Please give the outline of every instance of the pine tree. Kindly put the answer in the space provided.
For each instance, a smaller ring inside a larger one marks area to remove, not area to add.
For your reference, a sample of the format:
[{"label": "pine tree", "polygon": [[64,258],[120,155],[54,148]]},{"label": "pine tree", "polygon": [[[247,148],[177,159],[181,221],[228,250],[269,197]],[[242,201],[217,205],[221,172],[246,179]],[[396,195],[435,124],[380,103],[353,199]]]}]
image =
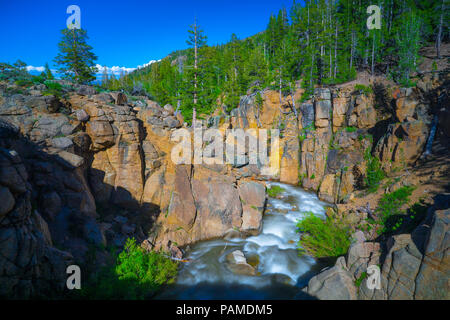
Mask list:
[{"label": "pine tree", "polygon": [[48,63],[46,63],[45,66],[45,71],[44,69],[45,77],[48,80],[53,80],[54,78],[54,77],[49,67]]},{"label": "pine tree", "polygon": [[241,62],[241,52],[239,40],[235,34],[233,33],[230,40],[229,47],[226,51],[225,56],[225,62],[227,66],[227,80],[224,87],[225,101],[224,101],[228,108],[235,108],[239,103],[243,85],[243,78]]},{"label": "pine tree", "polygon": [[86,30],[80,29],[62,29],[62,39],[58,45],[60,51],[54,61],[59,67],[59,71],[63,76],[63,77],[79,83],[89,83],[95,79],[95,74],[97,71],[95,64],[97,57],[92,51],[92,47],[88,45],[86,41],[88,38]]},{"label": "pine tree", "polygon": [[[228,43],[214,46],[206,46],[205,37],[195,22],[189,31],[189,49],[174,52],[165,60],[121,78],[122,85],[113,79],[112,86],[132,87],[134,83],[141,82],[143,86],[159,104],[176,103],[188,122],[195,107],[199,117],[212,112],[220,101],[232,108],[237,106],[241,96],[250,89],[254,92],[268,87],[279,92],[280,97],[292,92],[296,80],[300,80],[305,91],[304,100],[310,97],[316,85],[343,83],[355,79],[358,71],[368,71],[372,74],[392,75],[396,81],[409,86],[410,80],[419,62],[418,49],[422,42],[435,42],[438,55],[442,42],[448,39],[448,26],[447,0],[401,0],[308,0],[293,4],[289,18],[285,9],[270,17],[265,31],[240,41],[234,34]],[[380,7],[382,16],[381,30],[367,28],[367,7],[372,4]]]},{"label": "pine tree", "polygon": [[398,23],[396,35],[396,43],[399,60],[396,70],[396,78],[403,86],[411,86],[410,78],[412,73],[416,70],[418,63],[419,56],[418,52],[420,47],[420,34],[421,22],[416,13],[411,10],[408,12],[404,13]]},{"label": "pine tree", "polygon": [[108,87],[109,80],[107,67],[105,66],[103,67],[102,80],[102,86],[106,88]]},{"label": "pine tree", "polygon": [[199,71],[199,61],[200,59],[199,52],[202,47],[206,45],[206,36],[204,36],[203,31],[197,24],[196,19],[194,23],[188,31],[189,37],[186,43],[194,49],[194,57],[193,76],[192,83],[193,87],[192,91],[193,97],[193,104],[195,107],[198,103],[198,88],[201,81],[199,78],[200,69]]}]

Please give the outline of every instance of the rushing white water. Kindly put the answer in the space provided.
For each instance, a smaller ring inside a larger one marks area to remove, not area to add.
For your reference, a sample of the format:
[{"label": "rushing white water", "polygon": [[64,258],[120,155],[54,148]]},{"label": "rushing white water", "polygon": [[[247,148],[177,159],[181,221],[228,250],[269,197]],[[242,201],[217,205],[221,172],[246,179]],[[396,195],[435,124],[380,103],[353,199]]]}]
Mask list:
[{"label": "rushing white water", "polygon": [[[299,257],[297,247],[299,235],[296,231],[296,223],[303,217],[305,212],[310,211],[317,215],[325,215],[325,203],[319,201],[316,195],[304,191],[300,188],[278,183],[271,183],[271,185],[278,185],[284,189],[281,199],[270,198],[263,222],[262,232],[258,235],[244,239],[240,238],[205,241],[194,245],[188,253],[188,258],[193,260],[183,265],[178,275],[176,285],[168,287],[160,298],[204,299],[211,298],[277,298],[275,287],[283,288],[287,287],[296,288],[292,292],[298,291],[298,282],[300,277],[310,272],[315,263],[313,258],[305,256]],[[257,261],[257,276],[239,275],[235,274],[226,267],[226,255],[236,250],[243,251],[248,260]],[[286,293],[286,289],[280,289],[280,293]]]}]

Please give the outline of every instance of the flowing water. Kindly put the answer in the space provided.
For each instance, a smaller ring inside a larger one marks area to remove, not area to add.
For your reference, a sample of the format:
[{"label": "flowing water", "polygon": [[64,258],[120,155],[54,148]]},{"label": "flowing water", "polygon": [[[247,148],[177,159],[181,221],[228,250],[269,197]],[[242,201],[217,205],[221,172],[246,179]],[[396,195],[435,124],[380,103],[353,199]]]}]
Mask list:
[{"label": "flowing water", "polygon": [[[299,188],[278,183],[270,183],[284,188],[281,199],[269,198],[268,207],[264,215],[262,232],[258,235],[246,238],[222,239],[201,242],[195,245],[189,250],[187,257],[193,261],[184,263],[179,272],[176,283],[165,288],[157,298],[162,299],[299,299],[309,298],[300,290],[307,284],[309,279],[325,266],[317,264],[313,258],[306,256],[298,257],[297,244],[300,235],[296,232],[296,222],[302,218],[305,212],[310,211],[320,216],[324,216],[326,204],[318,200],[317,195],[306,192]],[[238,275],[231,272],[226,266],[226,255],[236,250],[241,250],[246,257],[249,264],[257,267],[257,276]]]}]

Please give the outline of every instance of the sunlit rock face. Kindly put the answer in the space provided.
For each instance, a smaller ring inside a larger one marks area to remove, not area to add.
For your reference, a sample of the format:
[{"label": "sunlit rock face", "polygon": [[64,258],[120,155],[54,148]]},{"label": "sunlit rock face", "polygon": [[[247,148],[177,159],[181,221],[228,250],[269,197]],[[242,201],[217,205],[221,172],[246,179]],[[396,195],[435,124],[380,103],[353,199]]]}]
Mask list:
[{"label": "sunlit rock face", "polygon": [[[8,154],[1,159],[0,192],[3,200],[0,209],[1,232],[9,242],[4,255],[15,261],[14,266],[5,262],[2,266],[15,280],[3,288],[18,287],[26,297],[36,292],[36,284],[19,280],[32,277],[48,268],[61,269],[71,259],[84,262],[91,243],[101,246],[112,244],[122,247],[127,238],[135,237],[149,249],[176,250],[180,247],[205,240],[218,239],[235,232],[239,238],[256,237],[264,233],[263,221],[266,210],[266,183],[268,179],[299,186],[316,193],[321,200],[338,204],[347,203],[364,183],[367,166],[366,152],[379,158],[386,173],[414,164],[422,154],[430,131],[431,119],[430,107],[423,98],[425,91],[437,87],[423,82],[417,89],[393,88],[385,93],[385,104],[380,103],[378,93],[362,93],[352,84],[327,88],[317,88],[310,99],[300,102],[304,90],[297,86],[291,95],[284,96],[273,90],[261,90],[262,104],[256,105],[256,92],[242,97],[239,106],[228,114],[218,114],[197,124],[218,129],[223,134],[229,129],[280,129],[279,166],[271,177],[262,176],[262,164],[189,164],[175,165],[170,156],[176,143],[170,138],[174,131],[187,125],[170,104],[163,107],[145,97],[128,97],[121,92],[99,93],[92,87],[76,85],[62,98],[42,94],[45,88],[34,86],[21,94],[2,94],[0,98],[0,148]],[[444,109],[438,123],[445,135],[447,117]],[[29,260],[31,269],[21,274],[17,268]],[[31,259],[31,248],[40,249],[36,257]],[[22,245],[22,256],[12,257]],[[39,279],[54,280],[48,273]],[[11,218],[17,223],[12,231]],[[14,233],[23,235],[23,243]]]}]

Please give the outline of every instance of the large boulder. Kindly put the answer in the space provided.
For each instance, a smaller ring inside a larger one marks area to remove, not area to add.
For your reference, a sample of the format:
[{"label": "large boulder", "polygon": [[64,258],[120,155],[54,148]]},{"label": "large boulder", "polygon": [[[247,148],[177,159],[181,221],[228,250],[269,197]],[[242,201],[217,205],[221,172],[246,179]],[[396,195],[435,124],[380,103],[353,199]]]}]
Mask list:
[{"label": "large boulder", "polygon": [[79,85],[76,91],[77,93],[78,94],[84,96],[89,96],[97,94],[97,92],[95,88],[91,86],[85,85]]},{"label": "large boulder", "polygon": [[72,140],[66,137],[60,137],[56,138],[53,138],[51,141],[52,146],[55,148],[61,149],[65,150],[70,148],[74,145],[73,144]]},{"label": "large boulder", "polygon": [[356,98],[354,111],[357,117],[356,126],[359,128],[370,128],[374,127],[377,122],[377,114],[374,107],[374,103],[371,98],[365,95],[360,95]]},{"label": "large boulder", "polygon": [[69,124],[68,118],[63,115],[59,114],[57,115],[49,115],[43,116],[36,120],[34,124],[30,134],[31,140],[35,141],[39,141],[54,137],[63,135],[62,129]]},{"label": "large boulder", "polygon": [[335,174],[327,174],[323,179],[322,183],[321,183],[318,195],[321,200],[331,203],[335,203],[336,187]]},{"label": "large boulder", "polygon": [[120,92],[111,92],[110,94],[113,98],[115,102],[115,104],[120,106],[125,105],[126,105],[128,101],[127,97],[124,93]]},{"label": "large boulder", "polygon": [[87,132],[92,140],[92,145],[93,151],[98,151],[113,146],[115,142],[114,129],[108,121],[89,121],[86,126]]},{"label": "large boulder", "polygon": [[193,194],[197,208],[197,215],[196,222],[193,229],[194,239],[200,240],[221,237],[231,228],[240,228],[242,223],[241,217],[242,213],[241,203],[238,190],[232,184],[225,182],[217,181],[199,180],[194,178],[192,185]]},{"label": "large boulder", "polygon": [[239,250],[235,250],[227,255],[226,258],[227,263],[226,265],[230,271],[231,271],[236,274],[240,275],[244,275],[255,276],[256,272],[255,268],[248,264],[244,254],[243,252]]},{"label": "large boulder", "polygon": [[344,257],[341,257],[337,260],[336,265],[318,274],[310,280],[307,287],[303,290],[310,295],[314,296],[322,300],[357,300],[357,289],[354,283],[354,281],[351,275],[346,268]]},{"label": "large boulder", "polygon": [[93,97],[95,102],[96,101],[97,101],[101,103],[106,103],[106,104],[110,103],[114,103],[115,101],[113,97],[107,92],[101,92]]},{"label": "large boulder", "polygon": [[[383,294],[382,298],[387,299],[449,299],[450,285],[448,281],[450,277],[450,270],[448,266],[450,262],[448,252],[450,245],[449,235],[450,209],[432,211],[431,209],[427,219],[411,234],[404,234],[395,236],[390,239],[388,243],[388,252],[382,267],[382,280]],[[379,297],[374,296],[375,299]]]},{"label": "large boulder", "polygon": [[85,110],[81,109],[75,111],[75,115],[78,121],[85,122],[87,122],[89,119],[89,115]]},{"label": "large boulder", "polygon": [[169,129],[177,128],[181,126],[180,122],[173,116],[169,116],[163,120],[163,126],[166,127],[171,128]]},{"label": "large boulder", "polygon": [[265,188],[262,184],[254,182],[243,182],[239,187],[239,194],[242,204],[243,213],[242,214],[242,220],[241,231],[247,234],[253,235],[257,235],[261,231],[262,225],[262,218],[265,207],[266,196],[265,192]]},{"label": "large boulder", "polygon": [[423,259],[416,278],[415,299],[450,299],[450,287],[448,279],[450,279],[450,259],[448,254],[450,245],[450,231],[449,227],[450,221],[450,209],[436,211],[432,219],[431,225],[431,229]]}]

